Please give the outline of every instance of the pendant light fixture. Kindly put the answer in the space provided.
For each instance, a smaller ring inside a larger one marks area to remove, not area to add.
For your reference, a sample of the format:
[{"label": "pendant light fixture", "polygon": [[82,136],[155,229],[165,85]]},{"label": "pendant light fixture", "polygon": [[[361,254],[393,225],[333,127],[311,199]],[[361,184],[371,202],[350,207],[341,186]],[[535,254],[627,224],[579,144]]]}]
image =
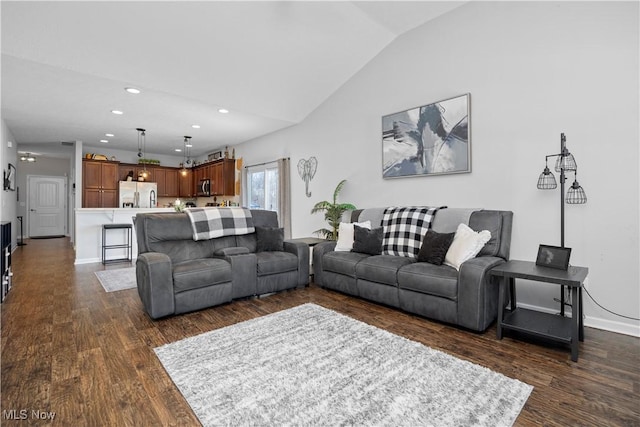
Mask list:
[{"label": "pendant light fixture", "polygon": [[143,170],[139,175],[143,181],[147,179],[149,175],[148,171],[146,169],[146,159],[143,158],[146,152],[146,130],[142,128],[136,128],[138,135],[138,157],[142,160]]},{"label": "pendant light fixture", "polygon": [[188,155],[189,152],[192,145],[190,142],[191,136],[184,136],[183,162],[183,166],[181,172],[182,176],[186,176],[188,172],[187,169],[187,164],[191,163],[191,161]]}]

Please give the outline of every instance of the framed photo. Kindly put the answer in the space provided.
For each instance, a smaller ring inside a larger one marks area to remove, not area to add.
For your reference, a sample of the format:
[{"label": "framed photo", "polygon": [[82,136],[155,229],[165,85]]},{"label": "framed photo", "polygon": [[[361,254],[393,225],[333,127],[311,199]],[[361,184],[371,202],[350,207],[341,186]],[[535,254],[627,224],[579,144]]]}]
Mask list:
[{"label": "framed photo", "polygon": [[571,248],[567,248],[545,245],[540,244],[535,265],[563,270],[567,270],[568,268],[571,251]]},{"label": "framed photo", "polygon": [[3,189],[6,191],[16,191],[15,181],[16,183],[16,168],[9,162],[7,170],[3,171]]},{"label": "framed photo", "polygon": [[466,173],[471,171],[470,143],[470,93],[436,102],[382,117],[382,170],[383,178],[394,178],[401,177]]},{"label": "framed photo", "polygon": [[214,152],[208,155],[208,161],[215,160],[222,158],[222,151],[216,151],[218,152]]}]

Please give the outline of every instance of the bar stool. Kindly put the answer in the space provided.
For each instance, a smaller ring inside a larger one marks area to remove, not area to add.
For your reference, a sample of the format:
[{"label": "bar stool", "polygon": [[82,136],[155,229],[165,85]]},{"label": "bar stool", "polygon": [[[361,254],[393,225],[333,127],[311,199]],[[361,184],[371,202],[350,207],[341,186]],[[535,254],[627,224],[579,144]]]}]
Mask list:
[{"label": "bar stool", "polygon": [[[103,224],[102,231],[102,263],[104,264],[116,262],[132,262],[132,224]],[[114,244],[107,245],[106,237],[108,230],[125,230],[126,236],[126,243]],[[126,256],[122,258],[108,259],[106,257],[106,252],[110,249],[125,249]]]}]

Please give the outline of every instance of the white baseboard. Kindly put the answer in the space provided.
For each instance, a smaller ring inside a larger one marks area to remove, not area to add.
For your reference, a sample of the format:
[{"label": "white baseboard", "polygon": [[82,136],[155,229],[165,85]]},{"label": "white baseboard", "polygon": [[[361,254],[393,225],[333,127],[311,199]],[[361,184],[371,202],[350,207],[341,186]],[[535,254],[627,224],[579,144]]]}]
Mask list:
[{"label": "white baseboard", "polygon": [[[640,325],[633,325],[615,321],[585,315],[584,322],[585,326],[607,331],[636,337],[640,337]],[[518,306],[527,309],[534,310],[546,313],[555,314],[559,314],[559,309],[551,309],[546,307],[542,307],[519,303]],[[571,316],[571,309],[569,308],[564,310],[567,316]]]}]

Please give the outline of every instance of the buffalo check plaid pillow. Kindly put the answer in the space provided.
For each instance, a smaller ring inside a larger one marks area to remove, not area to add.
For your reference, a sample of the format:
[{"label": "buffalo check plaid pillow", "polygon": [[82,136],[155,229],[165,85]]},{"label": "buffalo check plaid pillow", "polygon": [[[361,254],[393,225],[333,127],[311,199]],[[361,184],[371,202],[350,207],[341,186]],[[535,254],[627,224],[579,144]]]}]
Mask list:
[{"label": "buffalo check plaid pillow", "polygon": [[416,258],[421,246],[422,239],[431,225],[431,222],[439,207],[390,207],[385,210],[382,223],[383,227],[383,241],[382,254],[411,257]]},{"label": "buffalo check plaid pillow", "polygon": [[192,208],[184,209],[191,221],[194,240],[205,240],[230,235],[240,235],[253,233],[255,230],[251,213],[249,209],[238,207],[225,207],[223,208],[214,207],[210,208]]}]

